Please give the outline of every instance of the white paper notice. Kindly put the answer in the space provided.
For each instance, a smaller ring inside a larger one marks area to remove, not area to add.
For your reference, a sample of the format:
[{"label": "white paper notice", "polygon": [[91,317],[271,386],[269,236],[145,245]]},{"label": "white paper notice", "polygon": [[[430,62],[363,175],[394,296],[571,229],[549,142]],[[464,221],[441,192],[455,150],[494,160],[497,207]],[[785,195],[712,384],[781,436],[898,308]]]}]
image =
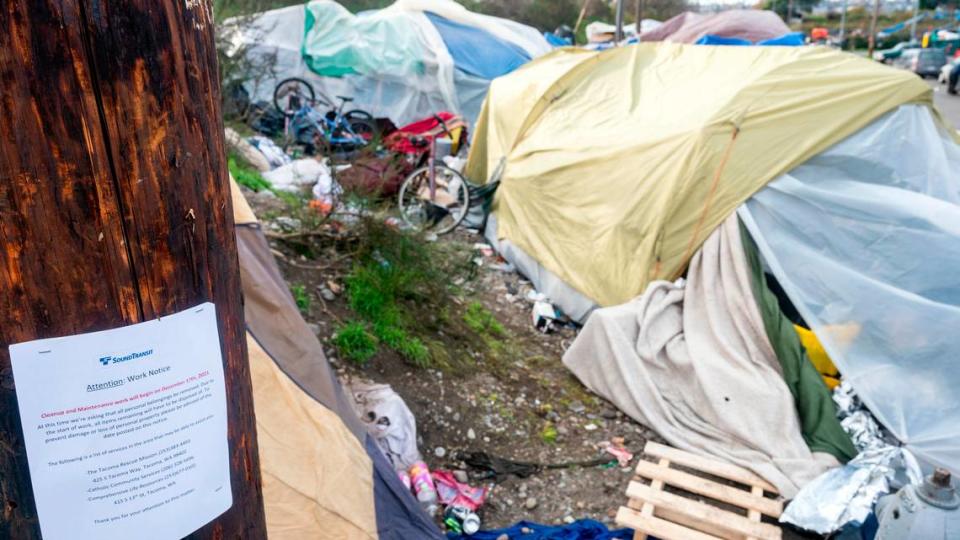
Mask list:
[{"label": "white paper notice", "polygon": [[226,404],[221,352],[214,304],[207,303],[166,318],[111,330],[11,345],[10,353],[30,472],[43,540],[80,539],[181,539],[226,511],[232,504],[228,450]]}]

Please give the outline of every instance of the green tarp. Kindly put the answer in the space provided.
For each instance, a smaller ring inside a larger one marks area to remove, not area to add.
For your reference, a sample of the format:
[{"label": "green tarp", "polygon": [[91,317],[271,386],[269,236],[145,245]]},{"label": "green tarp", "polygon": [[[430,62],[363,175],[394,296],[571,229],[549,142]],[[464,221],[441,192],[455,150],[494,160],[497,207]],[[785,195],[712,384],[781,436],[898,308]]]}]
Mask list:
[{"label": "green tarp", "polygon": [[812,452],[828,452],[844,464],[858,454],[849,436],[844,432],[836,415],[836,408],[830,392],[820,374],[809,360],[791,321],[781,311],[777,298],[767,285],[764,276],[763,267],[757,247],[746,228],[741,223],[740,227],[744,250],[752,272],[752,289],[764,322],[766,333],[780,363],[784,379],[794,398],[801,424],[802,436]]}]

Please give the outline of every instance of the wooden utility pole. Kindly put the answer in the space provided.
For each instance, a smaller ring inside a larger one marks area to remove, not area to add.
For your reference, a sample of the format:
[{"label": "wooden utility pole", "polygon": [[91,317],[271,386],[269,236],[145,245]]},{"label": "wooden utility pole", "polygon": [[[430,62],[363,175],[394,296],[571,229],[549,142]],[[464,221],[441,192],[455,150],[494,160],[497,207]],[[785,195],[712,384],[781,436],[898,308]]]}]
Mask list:
[{"label": "wooden utility pole", "polygon": [[225,377],[233,506],[189,538],[259,539],[266,537],[250,376],[246,356],[240,280],[225,157],[210,0],[7,0],[0,11],[0,319],[0,539],[38,539],[40,535],[8,351],[11,343],[114,328],[171,314],[208,300],[216,305]]},{"label": "wooden utility pole", "polygon": [[875,0],[869,28],[868,45],[867,57],[872,59],[875,47],[877,30],[876,29],[880,8],[881,0]]}]

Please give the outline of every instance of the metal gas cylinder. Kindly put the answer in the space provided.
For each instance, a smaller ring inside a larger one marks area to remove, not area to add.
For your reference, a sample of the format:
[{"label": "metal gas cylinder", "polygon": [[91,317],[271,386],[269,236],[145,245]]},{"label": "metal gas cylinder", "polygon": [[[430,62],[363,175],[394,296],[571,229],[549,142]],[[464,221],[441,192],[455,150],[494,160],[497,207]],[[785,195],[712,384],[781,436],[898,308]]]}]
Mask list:
[{"label": "metal gas cylinder", "polygon": [[904,539],[929,540],[960,539],[960,497],[952,484],[950,471],[938,468],[918,486],[908,485],[896,493],[882,497],[878,502],[876,508],[879,524],[876,540],[898,540]]}]

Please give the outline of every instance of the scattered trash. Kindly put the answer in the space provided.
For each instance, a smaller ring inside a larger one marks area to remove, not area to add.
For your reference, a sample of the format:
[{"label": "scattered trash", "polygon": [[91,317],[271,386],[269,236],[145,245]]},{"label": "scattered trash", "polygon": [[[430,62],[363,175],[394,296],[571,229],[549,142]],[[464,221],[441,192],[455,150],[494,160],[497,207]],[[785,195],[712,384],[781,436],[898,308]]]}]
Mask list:
[{"label": "scattered trash", "polygon": [[547,301],[537,301],[534,305],[532,312],[532,317],[533,323],[536,329],[543,333],[548,333],[553,332],[556,328],[556,322],[559,316],[555,307]]},{"label": "scattered trash", "polygon": [[492,247],[488,244],[484,243],[476,243],[472,246],[474,250],[480,252],[481,255],[485,257],[491,257],[494,255],[494,251]]},{"label": "scattered trash", "polygon": [[295,191],[303,187],[310,186],[321,182],[328,187],[332,181],[330,170],[324,163],[312,158],[303,158],[292,162],[262,174],[263,178],[269,181],[275,189],[287,191]]},{"label": "scattered trash", "polygon": [[418,500],[429,515],[434,515],[438,508],[438,495],[437,490],[428,467],[424,462],[420,461],[411,466],[409,472],[415,495]]},{"label": "scattered trash", "polygon": [[434,471],[432,475],[436,488],[438,494],[438,498],[441,503],[448,506],[457,506],[464,507],[472,511],[476,511],[485,501],[487,494],[487,488],[476,488],[464,483],[458,482],[451,471]]},{"label": "scattered trash", "polygon": [[446,508],[444,515],[444,523],[451,532],[458,534],[473,535],[479,531],[481,522],[476,513],[465,507],[453,505]]},{"label": "scattered trash", "polygon": [[266,137],[260,136],[253,136],[246,139],[250,144],[263,155],[269,164],[271,169],[286,165],[292,161],[290,157],[272,140]]},{"label": "scattered trash", "polygon": [[324,166],[324,170],[320,172],[316,178],[316,182],[312,189],[313,200],[321,204],[325,211],[322,213],[326,214],[332,211],[338,200],[342,194],[342,188],[333,178],[328,167]]},{"label": "scattered trash", "polygon": [[617,445],[609,442],[605,444],[601,443],[603,450],[617,459],[619,466],[624,467],[628,466],[631,462],[634,456],[634,455],[621,445]]},{"label": "scattered trash", "polygon": [[398,394],[388,385],[357,382],[352,381],[345,384],[345,390],[351,398],[354,408],[370,434],[396,470],[405,471],[422,460],[417,444],[415,417]]},{"label": "scattered trash", "polygon": [[434,455],[438,458],[444,458],[446,454],[446,449],[443,447],[436,447],[434,451]]},{"label": "scattered trash", "polygon": [[409,474],[405,471],[397,471],[398,476],[405,487],[408,491],[412,489],[412,482]]}]

